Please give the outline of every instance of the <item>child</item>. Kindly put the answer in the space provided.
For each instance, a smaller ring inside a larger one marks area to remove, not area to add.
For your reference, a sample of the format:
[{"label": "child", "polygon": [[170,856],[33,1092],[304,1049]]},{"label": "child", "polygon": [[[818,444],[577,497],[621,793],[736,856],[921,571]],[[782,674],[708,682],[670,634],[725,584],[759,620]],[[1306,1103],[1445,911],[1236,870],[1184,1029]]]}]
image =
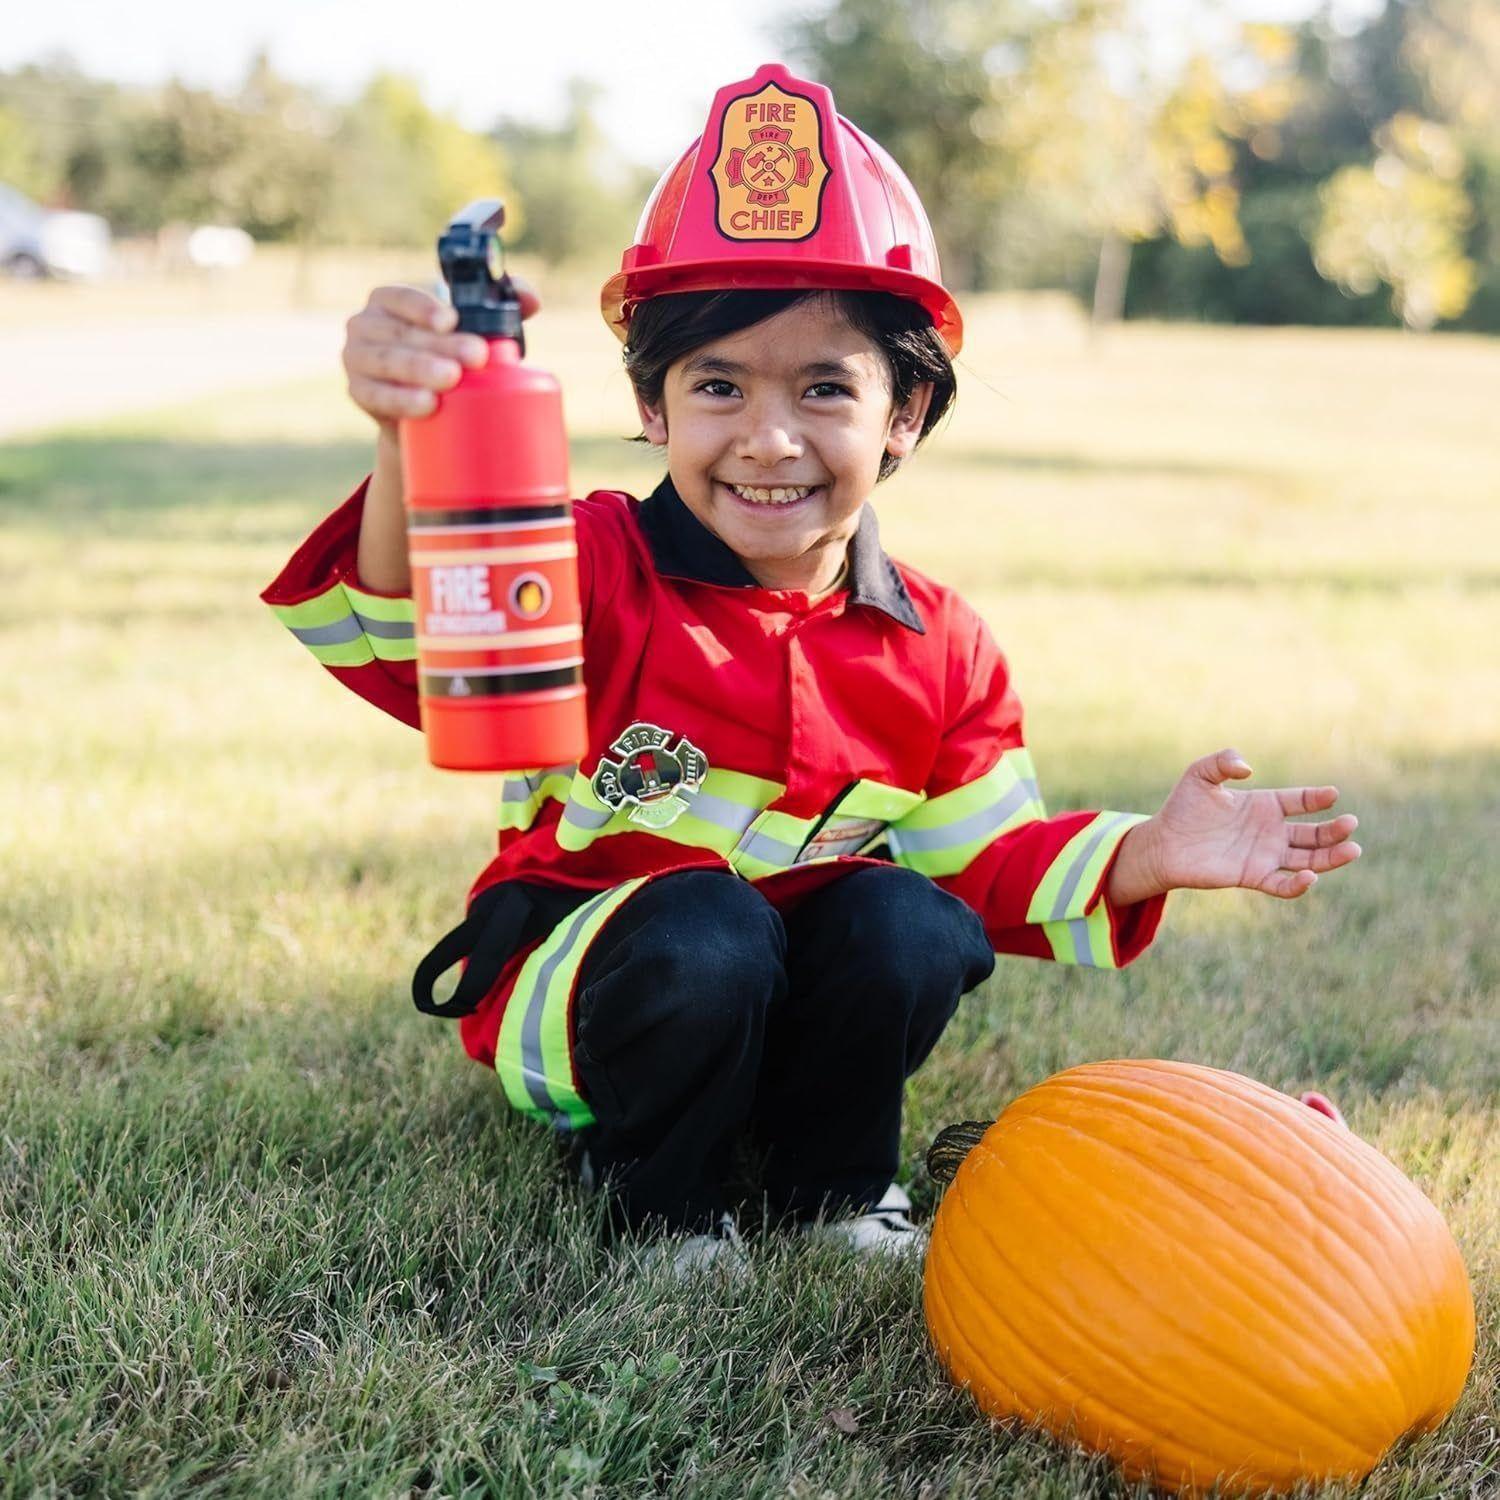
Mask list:
[{"label": "child", "polygon": [[[496,1069],[511,1104],[570,1133],[585,1180],[606,1183],[618,1225],[671,1232],[675,1267],[736,1263],[741,1254],[724,1189],[731,1147],[748,1134],[763,1160],[766,1203],[776,1219],[835,1232],[861,1251],[921,1248],[897,1174],[902,1087],[999,952],[1114,968],[1132,961],[1154,937],[1168,889],[1240,886],[1291,899],[1358,854],[1352,815],[1308,825],[1286,819],[1333,805],[1334,787],[1233,793],[1250,768],[1228,748],[1192,764],[1155,817],[1109,812],[1046,814],[1021,733],[1021,708],[988,628],[955,594],[883,553],[870,500],[875,485],[912,453],[951,402],[962,322],[944,288],[921,203],[888,155],[835,114],[828,90],[771,65],[718,93],[704,135],[661,180],[603,305],[624,349],[646,440],[666,449],[667,474],[646,501],[604,490],[575,503],[590,741],[585,762],[504,776],[498,854],[473,885],[469,915],[421,964],[414,989],[424,1010],[459,1016],[466,1050]],[[486,345],[454,329],[453,309],[413,288],[380,288],[350,324],[344,358],[352,398],[380,424],[373,475],[310,536],[263,597],[347,685],[411,725],[419,721],[396,420],[423,416]],[[466,956],[464,977],[447,1005],[431,1000],[437,974]]]}]

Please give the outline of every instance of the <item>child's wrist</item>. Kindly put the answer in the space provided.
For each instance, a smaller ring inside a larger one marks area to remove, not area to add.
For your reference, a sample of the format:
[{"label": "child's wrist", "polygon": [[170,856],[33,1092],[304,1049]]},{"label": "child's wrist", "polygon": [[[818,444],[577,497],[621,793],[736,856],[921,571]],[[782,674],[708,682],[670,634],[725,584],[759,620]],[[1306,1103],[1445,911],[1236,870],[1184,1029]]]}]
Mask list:
[{"label": "child's wrist", "polygon": [[1127,830],[1112,861],[1104,892],[1111,904],[1119,906],[1130,905],[1167,892],[1172,887],[1162,878],[1158,846],[1158,829],[1154,819],[1148,819]]}]

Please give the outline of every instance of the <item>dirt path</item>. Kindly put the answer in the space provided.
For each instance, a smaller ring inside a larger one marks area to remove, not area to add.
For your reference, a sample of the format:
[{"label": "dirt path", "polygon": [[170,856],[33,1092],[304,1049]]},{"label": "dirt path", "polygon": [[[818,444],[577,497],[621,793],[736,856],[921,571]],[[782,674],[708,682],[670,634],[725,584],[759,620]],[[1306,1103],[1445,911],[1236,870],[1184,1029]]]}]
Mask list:
[{"label": "dirt path", "polygon": [[145,410],[197,397],[336,371],[344,332],[344,317],[322,312],[259,314],[222,314],[178,320],[109,321],[98,326],[26,326],[0,331],[0,439]]}]

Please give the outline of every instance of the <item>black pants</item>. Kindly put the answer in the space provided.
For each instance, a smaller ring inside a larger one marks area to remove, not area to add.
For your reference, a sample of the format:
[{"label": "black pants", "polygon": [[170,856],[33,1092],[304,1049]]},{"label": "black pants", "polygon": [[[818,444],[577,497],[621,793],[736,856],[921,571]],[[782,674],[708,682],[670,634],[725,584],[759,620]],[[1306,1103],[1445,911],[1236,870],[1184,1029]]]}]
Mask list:
[{"label": "black pants", "polygon": [[995,955],[973,910],[923,876],[895,866],[862,866],[808,896],[785,921],[752,885],[725,871],[685,871],[653,881],[625,903],[596,937],[580,971],[575,1003],[577,1072],[597,1122],[583,1137],[594,1171],[609,1179],[615,1222],[620,1227],[708,1228],[727,1206],[725,1182],[736,1140],[747,1133],[764,1161],[764,1191],[773,1216],[805,1220],[820,1211],[857,1211],[875,1204],[897,1171],[903,1082],[926,1058],[965,993],[991,974]]}]

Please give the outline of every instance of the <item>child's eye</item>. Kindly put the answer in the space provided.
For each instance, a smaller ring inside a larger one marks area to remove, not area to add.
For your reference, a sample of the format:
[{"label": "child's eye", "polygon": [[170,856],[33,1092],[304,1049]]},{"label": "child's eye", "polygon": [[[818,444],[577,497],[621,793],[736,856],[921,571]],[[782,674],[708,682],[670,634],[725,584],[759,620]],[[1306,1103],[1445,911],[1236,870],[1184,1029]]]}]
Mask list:
[{"label": "child's eye", "polygon": [[840,394],[846,395],[850,394],[848,388],[837,383],[824,381],[809,387],[809,392],[816,392],[820,390],[828,390]]},{"label": "child's eye", "polygon": [[[700,383],[695,389],[702,392],[715,396],[732,394],[736,388],[728,380],[716,379]],[[710,387],[725,387],[723,391],[710,390]]]}]

